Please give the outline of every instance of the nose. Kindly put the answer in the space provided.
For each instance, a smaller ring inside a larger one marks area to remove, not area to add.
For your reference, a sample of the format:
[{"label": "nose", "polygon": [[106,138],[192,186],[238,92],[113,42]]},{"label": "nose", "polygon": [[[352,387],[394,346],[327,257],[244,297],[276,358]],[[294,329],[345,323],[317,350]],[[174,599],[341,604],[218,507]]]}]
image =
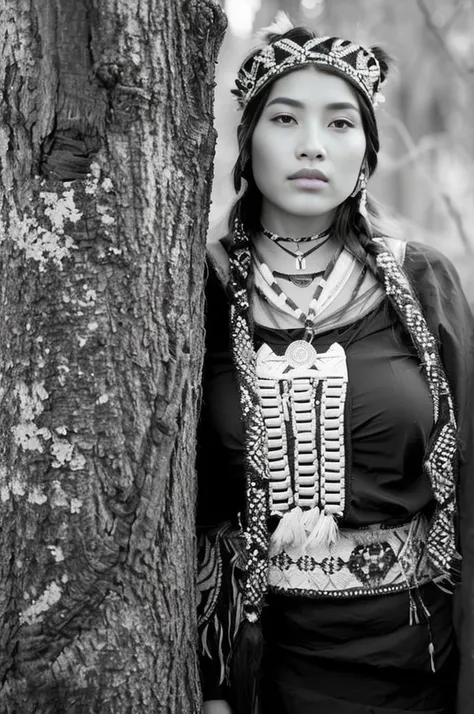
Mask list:
[{"label": "nose", "polygon": [[301,137],[297,151],[299,158],[308,158],[309,160],[313,160],[317,159],[322,160],[326,158],[326,150],[322,139],[321,132],[316,127],[312,126],[313,127],[308,127]]}]

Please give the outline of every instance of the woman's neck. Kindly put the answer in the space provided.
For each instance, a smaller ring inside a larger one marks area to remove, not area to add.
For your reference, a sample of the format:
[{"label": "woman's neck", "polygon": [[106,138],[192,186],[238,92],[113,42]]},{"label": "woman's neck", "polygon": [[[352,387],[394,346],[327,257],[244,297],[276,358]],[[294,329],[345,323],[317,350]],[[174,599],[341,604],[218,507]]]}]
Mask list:
[{"label": "woman's neck", "polygon": [[263,206],[261,217],[261,223],[264,228],[273,233],[281,237],[300,238],[316,235],[328,229],[332,224],[334,220],[335,212],[333,211],[317,216],[300,216],[292,215],[271,210]]}]

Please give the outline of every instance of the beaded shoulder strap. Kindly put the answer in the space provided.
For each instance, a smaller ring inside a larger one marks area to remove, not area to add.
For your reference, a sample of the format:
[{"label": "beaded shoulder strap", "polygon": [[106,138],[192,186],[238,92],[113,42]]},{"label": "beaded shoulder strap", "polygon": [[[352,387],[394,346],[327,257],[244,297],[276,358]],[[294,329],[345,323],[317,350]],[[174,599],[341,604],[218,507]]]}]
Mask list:
[{"label": "beaded shoulder strap", "polygon": [[436,339],[429,329],[420,304],[405,274],[391,251],[385,249],[377,257],[377,264],[383,273],[386,293],[411,337],[418,354],[430,391],[433,403],[434,427],[427,449],[424,464],[424,469],[430,480],[436,503],[435,512],[431,520],[428,534],[427,551],[432,564],[447,581],[451,583],[458,578],[460,557],[456,550],[455,539],[456,493],[457,427],[454,411],[453,401],[448,382],[440,357]]}]

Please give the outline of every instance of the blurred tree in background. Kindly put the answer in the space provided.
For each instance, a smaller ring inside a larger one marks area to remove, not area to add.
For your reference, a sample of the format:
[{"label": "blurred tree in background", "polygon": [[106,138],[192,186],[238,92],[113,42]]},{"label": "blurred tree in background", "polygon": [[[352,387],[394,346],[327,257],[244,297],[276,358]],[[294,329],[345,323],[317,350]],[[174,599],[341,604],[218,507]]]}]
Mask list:
[{"label": "blurred tree in background", "polygon": [[221,52],[217,76],[216,103],[216,126],[219,136],[216,158],[210,240],[217,239],[223,231],[228,210],[234,196],[230,174],[236,155],[235,130],[239,120],[237,105],[229,93],[239,64],[254,44],[253,33],[271,22],[278,10],[285,10],[294,22],[310,25],[321,35],[340,35],[365,44],[381,44],[395,60],[385,92],[386,101],[378,110],[382,146],[377,173],[371,182],[371,191],[401,223],[407,239],[427,242],[441,250],[453,260],[461,274],[470,302],[474,304],[474,203],[474,134],[472,128],[472,116],[474,109],[474,0],[363,0],[223,0],[230,25]]}]

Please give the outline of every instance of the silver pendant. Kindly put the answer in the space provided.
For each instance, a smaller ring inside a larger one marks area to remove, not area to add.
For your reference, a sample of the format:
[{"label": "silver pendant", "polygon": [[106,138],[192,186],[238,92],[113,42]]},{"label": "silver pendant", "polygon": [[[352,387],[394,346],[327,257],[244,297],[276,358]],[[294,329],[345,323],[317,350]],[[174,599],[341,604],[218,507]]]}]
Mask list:
[{"label": "silver pendant", "polygon": [[285,358],[289,365],[295,368],[302,367],[311,367],[317,359],[317,353],[314,347],[308,342],[304,340],[298,340],[290,343],[285,353]]},{"label": "silver pendant", "polygon": [[302,288],[308,287],[315,278],[314,274],[307,275],[300,276],[296,275],[289,275],[288,278],[295,286]]},{"label": "silver pendant", "polygon": [[305,254],[303,254],[300,250],[299,246],[297,244],[296,249],[295,260],[296,266],[296,270],[306,270],[306,261]]}]

